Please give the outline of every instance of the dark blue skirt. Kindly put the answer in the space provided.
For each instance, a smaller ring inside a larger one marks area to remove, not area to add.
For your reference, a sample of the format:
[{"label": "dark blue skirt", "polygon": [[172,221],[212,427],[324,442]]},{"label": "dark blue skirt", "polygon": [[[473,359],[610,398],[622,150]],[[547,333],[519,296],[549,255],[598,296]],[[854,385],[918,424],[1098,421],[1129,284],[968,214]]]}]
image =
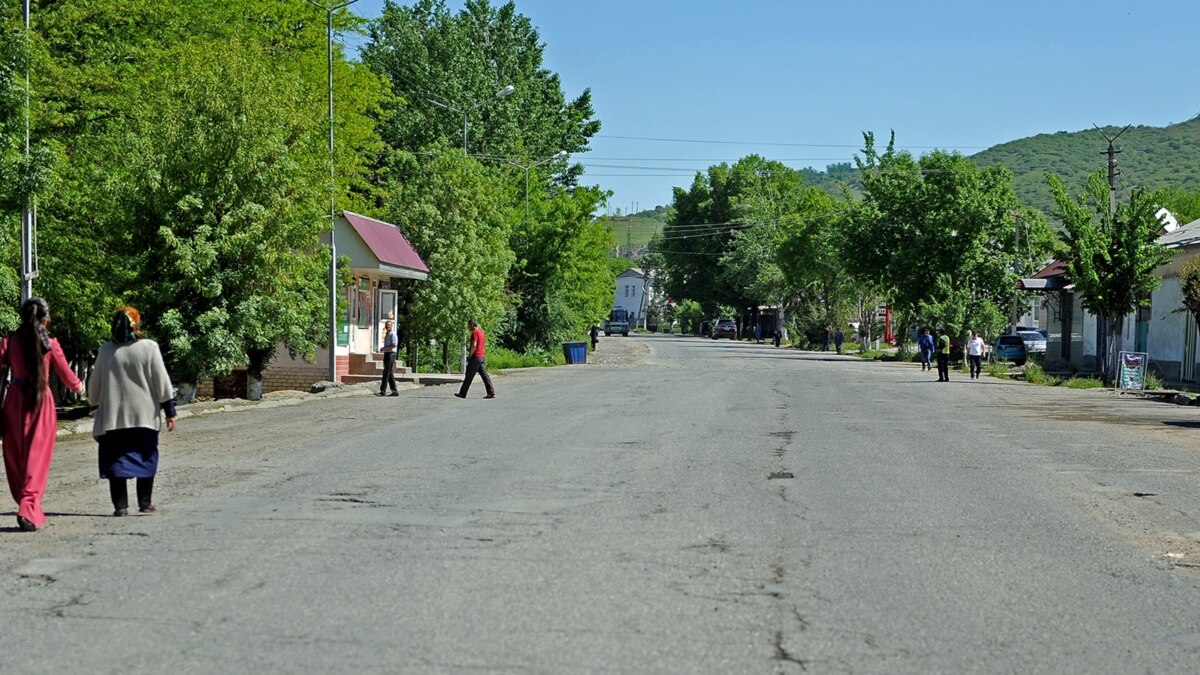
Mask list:
[{"label": "dark blue skirt", "polygon": [[99,474],[102,479],[119,478],[148,478],[156,476],[158,460],[158,441],[159,433],[156,429],[140,428],[129,428],[109,431],[97,439],[99,444]]}]

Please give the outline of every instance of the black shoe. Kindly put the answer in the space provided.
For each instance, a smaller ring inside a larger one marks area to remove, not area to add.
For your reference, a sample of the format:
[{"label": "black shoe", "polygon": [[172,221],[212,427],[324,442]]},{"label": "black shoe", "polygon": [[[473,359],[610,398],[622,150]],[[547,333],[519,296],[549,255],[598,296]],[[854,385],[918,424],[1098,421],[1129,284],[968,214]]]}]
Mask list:
[{"label": "black shoe", "polygon": [[112,515],[115,517],[124,517],[128,515],[128,508],[117,508]]},{"label": "black shoe", "polygon": [[465,399],[467,395],[460,393],[454,393],[454,396],[461,399]]},{"label": "black shoe", "polygon": [[374,394],[375,396],[380,397],[386,396],[385,395],[385,393],[381,391]]},{"label": "black shoe", "polygon": [[493,399],[496,397],[495,393],[492,393],[485,395],[484,399]]},{"label": "black shoe", "polygon": [[387,395],[390,397],[397,397],[399,396],[398,391],[394,391]]},{"label": "black shoe", "polygon": [[157,505],[151,504],[143,507],[139,507],[139,512],[144,513],[152,513],[157,511]]},{"label": "black shoe", "polygon": [[30,520],[21,516],[17,516],[18,528],[24,532],[33,532],[37,530],[37,526],[33,524]]}]

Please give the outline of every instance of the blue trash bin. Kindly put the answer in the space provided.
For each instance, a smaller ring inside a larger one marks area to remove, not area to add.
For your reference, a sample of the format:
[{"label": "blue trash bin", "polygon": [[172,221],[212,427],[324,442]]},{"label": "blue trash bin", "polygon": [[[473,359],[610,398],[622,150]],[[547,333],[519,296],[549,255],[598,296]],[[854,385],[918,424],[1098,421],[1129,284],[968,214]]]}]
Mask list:
[{"label": "blue trash bin", "polygon": [[587,346],[585,342],[563,342],[562,347],[566,364],[582,364],[586,363]]}]

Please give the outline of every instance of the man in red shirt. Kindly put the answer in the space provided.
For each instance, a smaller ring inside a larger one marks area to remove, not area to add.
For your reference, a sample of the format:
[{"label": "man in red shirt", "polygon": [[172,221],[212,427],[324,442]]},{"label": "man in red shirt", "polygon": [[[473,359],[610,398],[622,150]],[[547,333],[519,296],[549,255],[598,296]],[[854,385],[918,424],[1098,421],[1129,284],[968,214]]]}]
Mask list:
[{"label": "man in red shirt", "polygon": [[453,395],[459,398],[465,398],[476,373],[480,375],[487,391],[485,398],[490,399],[495,398],[494,388],[485,366],[485,346],[486,340],[484,332],[478,325],[475,320],[469,320],[468,325],[471,332],[466,370],[464,380],[459,392]]}]

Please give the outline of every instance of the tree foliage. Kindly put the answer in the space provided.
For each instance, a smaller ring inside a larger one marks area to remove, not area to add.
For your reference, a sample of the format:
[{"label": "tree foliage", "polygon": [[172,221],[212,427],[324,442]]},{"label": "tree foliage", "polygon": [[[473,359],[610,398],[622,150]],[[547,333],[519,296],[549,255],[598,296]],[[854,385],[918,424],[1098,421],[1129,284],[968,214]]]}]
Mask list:
[{"label": "tree foliage", "polygon": [[[920,325],[944,326],[953,334],[961,337],[970,329],[989,337],[1002,329],[1013,302],[1018,256],[1031,257],[1038,253],[1029,245],[1018,254],[1015,241],[1018,216],[1024,218],[1032,231],[1038,223],[1022,211],[1011,186],[1011,174],[1001,166],[984,169],[958,154],[936,151],[916,159],[908,153],[895,151],[893,137],[882,154],[876,150],[873,134],[866,133],[863,159],[857,159],[864,184],[864,197],[847,219],[840,243],[841,256],[849,273],[882,292],[896,310]],[[1045,242],[1046,236],[1028,237],[1029,242]]]},{"label": "tree foliage", "polygon": [[399,170],[402,177],[391,200],[390,218],[404,233],[430,269],[428,279],[415,285],[400,318],[409,340],[436,340],[445,344],[461,344],[466,336],[466,321],[473,318],[495,339],[499,337],[496,330],[512,301],[505,284],[515,258],[507,243],[511,229],[504,210],[502,193],[483,168],[458,150],[444,147],[432,155],[409,156]]},{"label": "tree foliage", "polygon": [[613,301],[614,275],[610,267],[608,252],[614,243],[612,232],[603,222],[592,218],[592,214],[605,197],[597,188],[580,188],[569,191],[558,189],[549,192],[537,191],[530,199],[530,216],[519,220],[509,239],[516,261],[511,276],[510,288],[516,301],[512,322],[505,332],[505,343],[519,351],[530,347],[555,348],[559,342],[581,338],[593,323],[606,317]]},{"label": "tree foliage", "polygon": [[[384,139],[393,149],[415,151],[441,139],[462,147],[463,111],[467,113],[469,153],[476,157],[542,159],[563,151],[574,154],[587,150],[589,139],[599,131],[588,90],[567,102],[559,76],[543,66],[544,45],[530,19],[518,13],[512,1],[494,8],[488,0],[468,0],[461,11],[452,14],[443,0],[419,0],[408,7],[389,0],[370,30],[370,39],[362,51],[362,60],[389,81],[399,98],[380,128]],[[577,165],[566,170],[564,182],[572,184],[583,169]],[[497,100],[494,94],[509,84],[515,88],[513,94]],[[458,109],[452,111],[431,101]]]},{"label": "tree foliage", "polygon": [[1089,175],[1086,192],[1079,198],[1072,197],[1060,177],[1049,173],[1046,177],[1058,206],[1057,215],[1064,227],[1063,236],[1067,246],[1068,277],[1073,284],[1084,309],[1107,322],[1110,338],[1106,357],[1102,362],[1102,371],[1106,380],[1114,370],[1116,354],[1115,347],[1122,330],[1123,317],[1141,306],[1149,306],[1151,292],[1160,285],[1161,280],[1153,270],[1170,260],[1173,252],[1155,243],[1162,227],[1155,214],[1158,207],[1150,192],[1135,189],[1127,202],[1119,203],[1114,214],[1109,211],[1109,188],[1101,171]]}]

